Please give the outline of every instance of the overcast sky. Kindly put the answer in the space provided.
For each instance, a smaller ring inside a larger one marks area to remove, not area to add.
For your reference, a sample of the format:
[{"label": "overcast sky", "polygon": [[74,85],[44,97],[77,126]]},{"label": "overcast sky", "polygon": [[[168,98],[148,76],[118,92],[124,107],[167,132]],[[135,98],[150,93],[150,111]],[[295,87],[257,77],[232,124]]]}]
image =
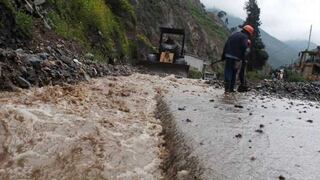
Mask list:
[{"label": "overcast sky", "polygon": [[[261,9],[261,13],[262,29],[263,29],[272,35],[281,40],[302,39],[308,39],[309,32],[311,23],[313,27],[312,41],[320,45],[320,0],[257,0],[258,4]],[[208,8],[214,7],[225,10],[229,13],[237,16],[243,19],[247,18],[246,17],[246,13],[244,9],[244,5],[247,0],[201,0],[202,3]]]}]

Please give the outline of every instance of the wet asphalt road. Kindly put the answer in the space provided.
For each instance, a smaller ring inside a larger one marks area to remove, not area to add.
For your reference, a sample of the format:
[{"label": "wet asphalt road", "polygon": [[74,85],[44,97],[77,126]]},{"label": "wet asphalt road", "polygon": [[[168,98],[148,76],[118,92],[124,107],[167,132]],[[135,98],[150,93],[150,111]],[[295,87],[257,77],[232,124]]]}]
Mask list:
[{"label": "wet asphalt road", "polygon": [[269,98],[252,94],[237,94],[229,96],[225,96],[222,90],[203,90],[203,88],[198,88],[191,89],[187,85],[179,90],[175,89],[171,91],[167,94],[166,99],[172,111],[176,121],[178,131],[182,133],[192,151],[191,156],[196,156],[199,160],[199,166],[204,170],[201,179],[230,180],[265,180],[278,179],[301,180],[320,180],[320,108],[319,103],[294,100]]}]

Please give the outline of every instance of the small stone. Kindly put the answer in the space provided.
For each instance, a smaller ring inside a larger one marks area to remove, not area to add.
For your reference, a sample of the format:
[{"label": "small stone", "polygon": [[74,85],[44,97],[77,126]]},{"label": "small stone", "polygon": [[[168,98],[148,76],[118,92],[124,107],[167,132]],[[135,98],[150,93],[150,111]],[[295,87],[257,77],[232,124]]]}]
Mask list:
[{"label": "small stone", "polygon": [[285,176],[284,178],[281,174],[279,177],[279,180],[285,180]]},{"label": "small stone", "polygon": [[191,123],[192,121],[193,120],[187,119],[186,118],[186,122]]},{"label": "small stone", "polygon": [[262,134],[263,132],[263,130],[259,129],[254,132],[256,132]]},{"label": "small stone", "polygon": [[255,161],[256,159],[257,158],[252,156],[250,159],[251,161]]},{"label": "small stone", "polygon": [[213,99],[209,100],[209,102],[216,102],[214,101],[216,100]]},{"label": "small stone", "polygon": [[237,134],[235,137],[240,139],[241,137],[242,139],[242,135],[241,134]]},{"label": "small stone", "polygon": [[261,123],[259,127],[261,128],[263,128],[266,127],[262,124]]},{"label": "small stone", "polygon": [[313,123],[313,120],[307,120],[308,123]]},{"label": "small stone", "polygon": [[252,114],[254,113],[249,113],[250,116],[254,115]]},{"label": "small stone", "polygon": [[184,107],[179,107],[178,110],[181,111],[185,111],[186,109],[185,105]]},{"label": "small stone", "polygon": [[245,108],[241,105],[235,105],[235,108],[242,108],[240,109]]},{"label": "small stone", "polygon": [[177,179],[186,179],[190,176],[188,171],[184,170],[177,172]]},{"label": "small stone", "polygon": [[31,88],[32,84],[31,86],[31,83],[22,77],[18,77],[17,82],[18,80],[19,87],[24,88],[22,89],[27,89]]}]

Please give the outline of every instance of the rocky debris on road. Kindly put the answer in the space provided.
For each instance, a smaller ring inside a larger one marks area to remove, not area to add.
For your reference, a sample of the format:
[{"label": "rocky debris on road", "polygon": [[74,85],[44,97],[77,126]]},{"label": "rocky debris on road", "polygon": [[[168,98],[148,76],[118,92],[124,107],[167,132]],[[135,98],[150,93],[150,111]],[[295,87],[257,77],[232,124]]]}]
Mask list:
[{"label": "rocky debris on road", "polygon": [[284,178],[281,174],[281,176],[279,176],[279,180],[285,180],[285,176]]},{"label": "rocky debris on road", "polygon": [[186,110],[186,106],[182,107],[179,107],[178,110],[181,111],[185,111]]},{"label": "rocky debris on road", "polygon": [[[256,92],[265,96],[275,96],[279,98],[283,98],[283,97],[295,99],[305,100],[320,101],[320,82],[295,82],[275,81],[261,81],[258,85],[256,84],[250,83],[251,91]],[[213,87],[216,88],[224,88],[224,84],[223,81],[219,80],[210,80],[205,82]]]},{"label": "rocky debris on road", "polygon": [[241,105],[236,105],[233,107],[242,109],[245,108]]},{"label": "rocky debris on road", "polygon": [[262,134],[263,132],[263,130],[259,129],[254,132],[256,132]]},{"label": "rocky debris on road", "polygon": [[242,135],[240,134],[238,134],[234,136],[237,138],[240,139],[242,138]]},{"label": "rocky debris on road", "polygon": [[207,83],[205,84],[210,84],[212,86],[217,89],[225,87],[224,86],[224,82],[220,80],[210,80],[205,82]]},{"label": "rocky debris on road", "polygon": [[21,88],[27,89],[33,86],[59,85],[68,84],[73,84],[82,81],[88,80],[95,77],[102,77],[108,75],[129,75],[132,73],[132,69],[127,66],[113,66],[106,64],[95,62],[91,59],[94,58],[92,54],[84,56],[90,59],[76,57],[66,50],[60,48],[47,46],[43,52],[35,53],[19,49],[15,50],[9,49],[0,49],[0,90],[12,91]]},{"label": "rocky debris on road", "polygon": [[282,98],[284,97],[289,98],[300,99],[305,100],[320,101],[320,82],[294,82],[274,81],[263,81],[253,89],[257,90],[256,91],[261,93],[266,96],[273,95],[278,96],[276,97]]},{"label": "rocky debris on road", "polygon": [[257,158],[253,156],[249,159],[252,161],[255,161]]},{"label": "rocky debris on road", "polygon": [[191,123],[193,121],[189,119],[186,119],[186,120],[187,123]]},{"label": "rocky debris on road", "polygon": [[313,123],[313,120],[307,120],[308,123]]}]

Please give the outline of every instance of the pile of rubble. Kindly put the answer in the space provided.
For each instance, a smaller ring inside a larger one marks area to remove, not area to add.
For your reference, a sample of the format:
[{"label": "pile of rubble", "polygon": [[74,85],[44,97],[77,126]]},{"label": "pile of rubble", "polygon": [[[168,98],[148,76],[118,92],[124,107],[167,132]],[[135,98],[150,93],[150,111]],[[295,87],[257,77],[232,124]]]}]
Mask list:
[{"label": "pile of rubble", "polygon": [[9,49],[0,49],[0,90],[12,91],[17,89],[18,87],[27,89],[33,86],[38,86],[40,87],[48,85],[54,85],[73,84],[80,81],[88,80],[93,77],[100,77],[108,75],[130,75],[132,72],[130,67],[124,66],[115,66],[99,63],[94,60],[94,55],[89,53],[82,57],[76,57],[66,49],[47,46],[42,52],[37,53],[20,49],[15,50]]},{"label": "pile of rubble", "polygon": [[258,85],[253,88],[264,95],[274,95],[280,98],[284,97],[288,98],[299,99],[305,100],[320,101],[320,82],[294,82],[274,81],[263,81]]}]

